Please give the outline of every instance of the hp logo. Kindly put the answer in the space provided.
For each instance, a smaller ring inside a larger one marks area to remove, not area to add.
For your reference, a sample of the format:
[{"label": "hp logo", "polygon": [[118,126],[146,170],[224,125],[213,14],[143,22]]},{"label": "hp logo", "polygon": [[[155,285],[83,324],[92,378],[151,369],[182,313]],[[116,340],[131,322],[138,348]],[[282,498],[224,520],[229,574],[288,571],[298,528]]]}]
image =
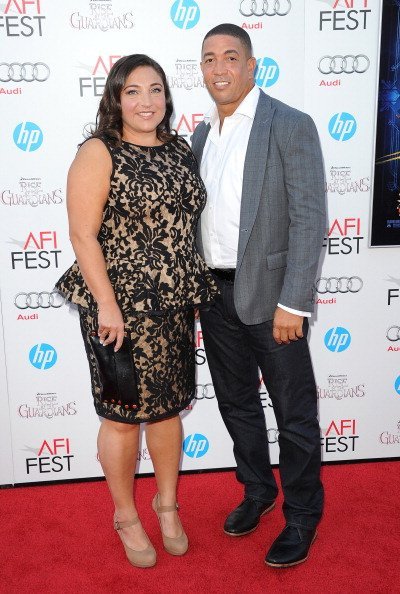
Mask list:
[{"label": "hp logo", "polygon": [[398,376],[396,380],[394,386],[396,391],[400,396],[400,376]]},{"label": "hp logo", "polygon": [[200,458],[206,454],[209,448],[209,441],[204,435],[195,433],[190,435],[186,437],[183,443],[183,450],[186,455],[192,458]]},{"label": "hp logo", "polygon": [[345,350],[350,346],[351,340],[351,336],[348,330],[342,327],[332,327],[326,334],[324,339],[325,345],[330,352],[341,352]]},{"label": "hp logo", "polygon": [[173,4],[171,8],[170,15],[172,20],[177,27],[181,29],[190,29],[194,27],[198,22],[200,17],[200,8],[195,0],[176,0]]},{"label": "hp logo", "polygon": [[255,81],[258,86],[263,87],[269,87],[275,84],[278,79],[279,75],[279,67],[275,60],[269,57],[265,57],[257,60],[257,65],[255,73]]},{"label": "hp logo", "polygon": [[57,354],[55,349],[50,345],[45,343],[41,343],[32,347],[29,353],[29,358],[30,362],[35,368],[43,370],[49,369],[51,367],[56,363],[57,359]]},{"label": "hp logo", "polygon": [[43,135],[42,131],[38,125],[32,122],[23,122],[18,124],[14,131],[13,136],[14,141],[17,147],[24,151],[28,152],[32,152],[38,149],[41,145],[43,141]]},{"label": "hp logo", "polygon": [[350,139],[355,134],[357,127],[356,118],[355,120],[354,116],[346,112],[342,112],[334,115],[331,119],[328,127],[330,135],[337,141],[346,141]]}]

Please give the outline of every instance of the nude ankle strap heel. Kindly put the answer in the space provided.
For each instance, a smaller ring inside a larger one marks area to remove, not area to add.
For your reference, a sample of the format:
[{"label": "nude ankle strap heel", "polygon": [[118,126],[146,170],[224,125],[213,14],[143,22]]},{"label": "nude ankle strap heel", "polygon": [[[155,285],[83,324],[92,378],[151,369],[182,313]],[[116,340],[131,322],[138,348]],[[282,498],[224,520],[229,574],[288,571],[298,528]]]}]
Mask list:
[{"label": "nude ankle strap heel", "polygon": [[160,525],[164,548],[169,553],[177,556],[182,555],[186,553],[188,549],[188,539],[182,527],[182,534],[177,537],[170,537],[166,536],[163,532],[161,523],[160,514],[167,512],[174,511],[178,511],[179,507],[177,503],[175,505],[167,506],[161,506],[159,503],[159,493],[157,493],[153,499],[152,506],[153,509],[157,515],[160,522]]},{"label": "nude ankle strap heel", "polygon": [[126,555],[129,561],[134,567],[145,568],[154,566],[156,562],[156,551],[147,536],[148,546],[142,550],[137,550],[130,547],[125,543],[121,529],[133,526],[139,523],[139,517],[137,516],[129,521],[120,522],[114,518],[114,527],[117,531],[120,537],[126,553]]}]

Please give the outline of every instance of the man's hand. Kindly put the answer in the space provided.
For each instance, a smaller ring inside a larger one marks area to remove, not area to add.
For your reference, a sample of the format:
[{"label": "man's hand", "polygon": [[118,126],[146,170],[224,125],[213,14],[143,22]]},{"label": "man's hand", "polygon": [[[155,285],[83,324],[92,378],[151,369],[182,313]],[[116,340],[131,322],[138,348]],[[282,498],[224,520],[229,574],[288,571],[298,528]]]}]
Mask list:
[{"label": "man's hand", "polygon": [[289,344],[289,343],[303,337],[303,333],[302,329],[303,323],[303,316],[299,316],[286,311],[277,306],[275,313],[273,323],[273,337],[278,344]]}]

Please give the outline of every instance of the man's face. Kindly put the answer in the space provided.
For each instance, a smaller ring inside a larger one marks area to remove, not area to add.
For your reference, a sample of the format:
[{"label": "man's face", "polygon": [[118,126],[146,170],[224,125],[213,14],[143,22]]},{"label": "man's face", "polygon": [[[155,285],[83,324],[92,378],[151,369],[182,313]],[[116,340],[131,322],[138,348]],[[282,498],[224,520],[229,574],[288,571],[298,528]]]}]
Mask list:
[{"label": "man's face", "polygon": [[217,105],[227,115],[231,115],[254,85],[254,71],[256,63],[255,58],[249,56],[240,39],[227,35],[215,35],[206,39],[203,45],[201,68],[206,86],[210,94]]}]

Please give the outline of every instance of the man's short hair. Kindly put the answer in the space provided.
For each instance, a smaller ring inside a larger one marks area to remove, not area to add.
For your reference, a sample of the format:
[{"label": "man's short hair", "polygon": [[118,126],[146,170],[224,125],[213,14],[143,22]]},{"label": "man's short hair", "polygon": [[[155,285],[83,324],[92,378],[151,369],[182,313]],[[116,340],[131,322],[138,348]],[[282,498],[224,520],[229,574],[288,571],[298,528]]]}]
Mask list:
[{"label": "man's short hair", "polygon": [[250,57],[253,55],[252,43],[250,37],[246,31],[240,27],[234,24],[229,23],[225,23],[216,26],[208,32],[205,36],[203,40],[203,46],[205,41],[205,40],[212,36],[219,35],[228,35],[239,39]]}]

